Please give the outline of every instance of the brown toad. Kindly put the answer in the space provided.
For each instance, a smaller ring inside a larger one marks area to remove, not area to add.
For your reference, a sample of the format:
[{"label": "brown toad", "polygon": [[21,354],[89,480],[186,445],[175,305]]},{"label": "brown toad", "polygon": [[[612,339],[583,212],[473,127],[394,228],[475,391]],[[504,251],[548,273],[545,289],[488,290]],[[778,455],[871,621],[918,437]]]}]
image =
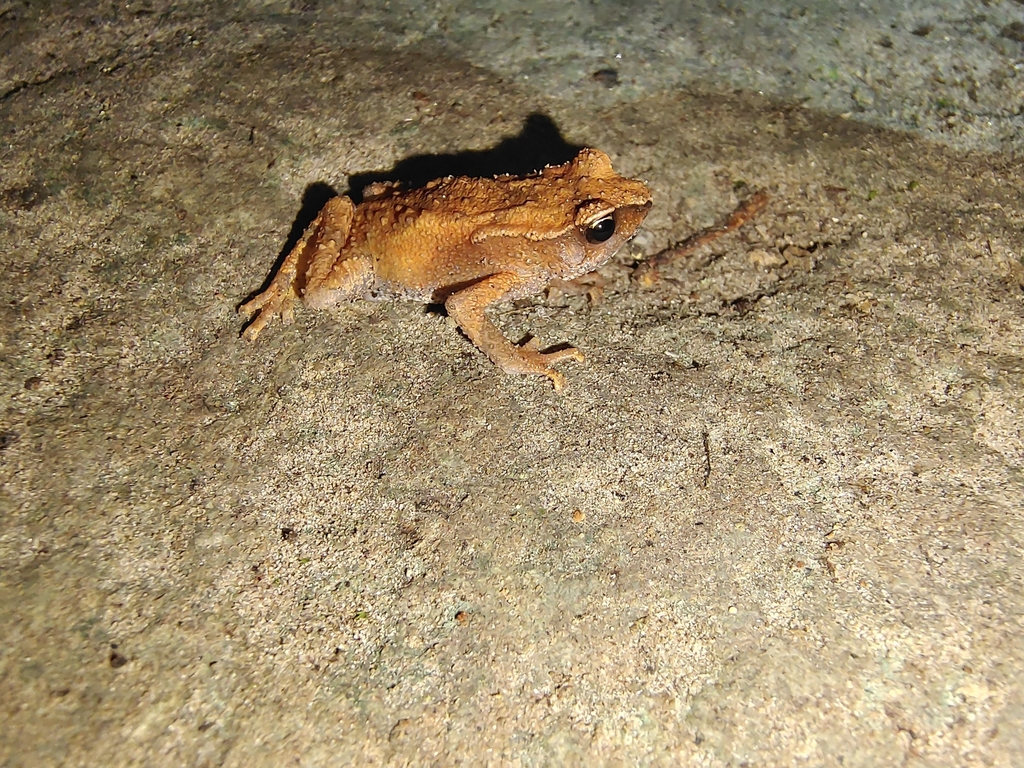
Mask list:
[{"label": "brown toad", "polygon": [[410,299],[428,303],[444,303],[447,311],[472,342],[505,372],[548,376],[558,390],[564,386],[564,377],[550,365],[568,357],[584,359],[575,347],[541,353],[532,342],[518,347],[505,338],[485,315],[486,308],[498,301],[524,297],[541,291],[552,279],[571,280],[598,268],[635,234],[651,207],[651,194],[643,182],[618,176],[607,155],[595,149],[583,149],[573,161],[525,177],[501,176],[490,178],[448,177],[409,191],[392,184],[374,184],[367,188],[364,201],[357,206],[346,195],[330,199],[279,268],[268,288],[239,309],[243,314],[259,313],[242,335],[250,341],[277,315],[290,322],[295,299],[317,309],[358,296]]}]

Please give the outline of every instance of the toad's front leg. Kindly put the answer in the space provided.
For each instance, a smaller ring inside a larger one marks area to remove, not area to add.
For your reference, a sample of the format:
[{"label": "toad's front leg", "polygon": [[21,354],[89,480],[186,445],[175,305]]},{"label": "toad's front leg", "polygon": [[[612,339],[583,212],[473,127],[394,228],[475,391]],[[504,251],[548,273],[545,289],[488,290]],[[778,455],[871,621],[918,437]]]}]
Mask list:
[{"label": "toad's front leg", "polygon": [[485,315],[485,309],[521,286],[524,278],[513,273],[500,273],[491,276],[450,296],[445,303],[446,310],[472,342],[500,368],[507,373],[543,375],[549,377],[557,392],[564,388],[565,382],[563,374],[551,368],[551,364],[567,358],[583,361],[583,355],[573,347],[546,353],[539,352],[528,346],[520,347],[511,343]]}]

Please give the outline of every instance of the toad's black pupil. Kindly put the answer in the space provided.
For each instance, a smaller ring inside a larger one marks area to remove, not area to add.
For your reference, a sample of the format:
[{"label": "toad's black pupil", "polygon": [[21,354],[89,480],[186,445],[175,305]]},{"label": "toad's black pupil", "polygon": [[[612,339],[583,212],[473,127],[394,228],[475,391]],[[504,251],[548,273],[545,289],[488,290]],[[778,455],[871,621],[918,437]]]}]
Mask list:
[{"label": "toad's black pupil", "polygon": [[609,216],[594,223],[587,229],[586,236],[588,241],[592,243],[601,243],[606,241],[611,238],[615,231],[615,222],[613,217]]}]

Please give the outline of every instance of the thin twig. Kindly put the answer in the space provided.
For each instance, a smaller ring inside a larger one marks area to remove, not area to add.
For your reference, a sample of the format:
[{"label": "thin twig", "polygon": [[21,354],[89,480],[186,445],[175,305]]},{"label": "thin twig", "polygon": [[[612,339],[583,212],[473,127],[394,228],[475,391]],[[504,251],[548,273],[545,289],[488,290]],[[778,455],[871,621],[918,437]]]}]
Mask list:
[{"label": "thin twig", "polygon": [[704,453],[704,460],[703,473],[701,483],[701,488],[707,488],[711,473],[711,462],[709,442],[709,434],[707,430],[703,430],[701,434]]},{"label": "thin twig", "polygon": [[688,256],[701,247],[744,225],[766,206],[770,199],[769,195],[763,191],[759,191],[738,206],[725,222],[696,233],[681,242],[645,259],[633,272],[633,280],[649,287],[659,279],[658,269]]}]

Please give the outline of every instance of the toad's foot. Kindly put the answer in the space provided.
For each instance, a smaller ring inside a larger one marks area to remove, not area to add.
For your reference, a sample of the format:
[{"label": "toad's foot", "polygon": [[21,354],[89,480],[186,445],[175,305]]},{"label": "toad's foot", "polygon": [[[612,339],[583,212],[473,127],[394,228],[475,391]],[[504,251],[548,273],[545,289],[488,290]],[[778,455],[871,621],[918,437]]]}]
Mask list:
[{"label": "toad's foot", "polygon": [[574,346],[548,352],[538,352],[539,343],[535,336],[518,348],[514,363],[508,359],[502,367],[506,372],[521,373],[533,373],[547,376],[552,382],[555,390],[559,392],[564,389],[566,382],[565,375],[550,366],[566,359],[571,359],[583,363],[586,357]]},{"label": "toad's foot", "polygon": [[296,298],[293,287],[290,281],[283,286],[281,281],[275,279],[267,289],[249,301],[240,306],[238,310],[239,314],[250,316],[259,311],[255,319],[243,330],[242,337],[248,341],[254,341],[266,325],[277,317],[281,317],[284,324],[288,324],[292,321],[294,313],[293,304]]}]

